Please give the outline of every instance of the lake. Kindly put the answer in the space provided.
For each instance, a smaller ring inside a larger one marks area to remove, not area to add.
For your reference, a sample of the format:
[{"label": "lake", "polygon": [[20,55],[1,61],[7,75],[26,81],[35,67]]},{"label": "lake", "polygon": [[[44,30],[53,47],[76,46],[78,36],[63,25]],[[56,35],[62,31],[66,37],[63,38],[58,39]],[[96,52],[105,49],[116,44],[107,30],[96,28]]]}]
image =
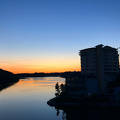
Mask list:
[{"label": "lake", "polygon": [[63,83],[65,82],[64,78],[56,77],[33,77],[31,78],[21,79],[15,84],[7,88],[0,91],[0,120],[55,120],[59,119],[58,120],[62,119],[62,115],[57,116],[56,113],[56,109],[47,105],[47,101],[55,96],[55,86],[56,82]]},{"label": "lake", "polygon": [[98,120],[116,119],[120,119],[119,113],[120,115],[120,110],[114,109],[113,110],[107,109],[82,109],[69,109],[59,110],[54,108],[47,105],[47,101],[52,98],[55,97],[55,85],[57,82],[62,83],[64,83],[65,79],[64,78],[56,77],[30,77],[32,78],[20,79],[19,82],[18,82],[11,86],[7,88],[0,91],[0,120]]}]

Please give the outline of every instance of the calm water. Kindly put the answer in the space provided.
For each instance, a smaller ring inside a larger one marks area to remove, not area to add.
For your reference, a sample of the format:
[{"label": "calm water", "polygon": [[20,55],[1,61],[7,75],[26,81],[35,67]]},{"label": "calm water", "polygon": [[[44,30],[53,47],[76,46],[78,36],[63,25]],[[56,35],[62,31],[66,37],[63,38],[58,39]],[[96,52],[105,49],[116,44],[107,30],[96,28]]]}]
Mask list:
[{"label": "calm water", "polygon": [[102,120],[106,119],[105,120],[111,119],[111,118],[115,120],[120,119],[120,110],[116,110],[116,109],[112,110],[106,109],[108,110],[101,109],[103,110],[97,109],[89,109],[89,110],[85,108],[86,109],[71,109],[57,110],[53,107],[48,106],[47,103],[48,100],[54,97],[55,91],[54,85],[55,87],[56,82],[63,83],[64,83],[64,78],[54,77],[39,77],[37,78],[32,78],[22,79],[17,83],[8,88],[1,91],[0,92],[0,120]]},{"label": "calm water", "polygon": [[63,83],[64,83],[64,78],[54,77],[39,77],[37,78],[32,78],[22,79],[17,83],[10,87],[1,91],[0,94],[0,120],[61,120],[62,115],[57,116],[55,108],[51,107],[48,106],[47,103],[48,100],[54,97],[55,91],[54,85],[55,87],[56,82]]}]

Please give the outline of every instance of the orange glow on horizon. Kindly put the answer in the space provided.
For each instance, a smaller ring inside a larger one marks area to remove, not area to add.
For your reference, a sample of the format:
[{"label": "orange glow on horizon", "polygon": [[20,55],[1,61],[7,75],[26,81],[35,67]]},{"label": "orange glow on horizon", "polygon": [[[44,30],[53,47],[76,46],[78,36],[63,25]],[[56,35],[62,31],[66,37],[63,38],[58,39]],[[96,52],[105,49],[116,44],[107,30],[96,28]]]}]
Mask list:
[{"label": "orange glow on horizon", "polygon": [[67,67],[65,68],[66,67],[60,68],[59,67],[53,68],[55,67],[51,68],[43,68],[45,69],[41,68],[43,69],[39,68],[26,68],[22,67],[24,68],[20,67],[3,67],[2,69],[12,72],[16,74],[17,73],[33,73],[37,72],[40,73],[38,72],[50,73],[59,72],[72,71],[80,71],[80,68],[78,67],[73,67],[72,69],[72,66]]},{"label": "orange glow on horizon", "polygon": [[65,60],[67,59],[59,59],[61,60],[55,59],[49,59],[47,60],[34,60],[26,61],[28,60],[24,61],[26,60],[21,61],[23,60],[19,61],[21,60],[7,61],[6,63],[2,63],[2,65],[0,67],[1,68],[5,70],[7,70],[14,73],[32,73],[39,72],[37,73],[42,72],[49,73],[58,72],[73,71],[80,71],[80,64],[79,60],[73,59]]}]

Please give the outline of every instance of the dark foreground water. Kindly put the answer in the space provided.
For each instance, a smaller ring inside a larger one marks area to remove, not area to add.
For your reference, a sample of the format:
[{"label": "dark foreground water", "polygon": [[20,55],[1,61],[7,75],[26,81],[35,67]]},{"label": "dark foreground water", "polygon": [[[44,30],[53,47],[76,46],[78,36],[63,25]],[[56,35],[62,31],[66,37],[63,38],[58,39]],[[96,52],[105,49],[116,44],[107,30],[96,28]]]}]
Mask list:
[{"label": "dark foreground water", "polygon": [[37,78],[32,78],[22,79],[17,83],[1,91],[0,92],[0,120],[105,120],[113,119],[115,120],[120,119],[120,111],[116,109],[112,110],[107,109],[89,109],[89,110],[85,108],[83,109],[70,109],[58,110],[53,107],[48,106],[47,103],[48,100],[54,97],[55,91],[54,85],[55,87],[56,82],[63,83],[64,83],[64,78],[54,77],[39,77]]}]

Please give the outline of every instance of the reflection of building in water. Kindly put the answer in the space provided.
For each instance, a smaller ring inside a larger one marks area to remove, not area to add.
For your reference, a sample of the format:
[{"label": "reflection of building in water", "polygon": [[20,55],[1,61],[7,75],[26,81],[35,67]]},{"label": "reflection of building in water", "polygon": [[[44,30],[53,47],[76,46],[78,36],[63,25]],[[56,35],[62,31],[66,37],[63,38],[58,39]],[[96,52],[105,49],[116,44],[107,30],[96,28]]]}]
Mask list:
[{"label": "reflection of building in water", "polygon": [[96,108],[94,109],[80,108],[75,108],[77,109],[73,108],[68,108],[70,109],[63,109],[63,113],[61,110],[62,114],[62,120],[77,120],[75,119],[80,120],[104,120],[106,117],[108,120],[115,117],[120,119],[119,110],[120,109],[109,109],[111,108],[107,109],[103,108],[103,109]]},{"label": "reflection of building in water", "polygon": [[109,46],[98,45],[98,46],[92,48],[88,48],[86,49],[80,50],[79,54],[81,57],[81,74],[78,76],[74,76],[67,78],[66,79],[66,84],[68,87],[68,93],[72,95],[85,95],[91,93],[89,94],[98,93],[105,93],[106,89],[105,89],[108,82],[116,79],[116,75],[119,71],[119,57],[117,49],[113,48]]}]

